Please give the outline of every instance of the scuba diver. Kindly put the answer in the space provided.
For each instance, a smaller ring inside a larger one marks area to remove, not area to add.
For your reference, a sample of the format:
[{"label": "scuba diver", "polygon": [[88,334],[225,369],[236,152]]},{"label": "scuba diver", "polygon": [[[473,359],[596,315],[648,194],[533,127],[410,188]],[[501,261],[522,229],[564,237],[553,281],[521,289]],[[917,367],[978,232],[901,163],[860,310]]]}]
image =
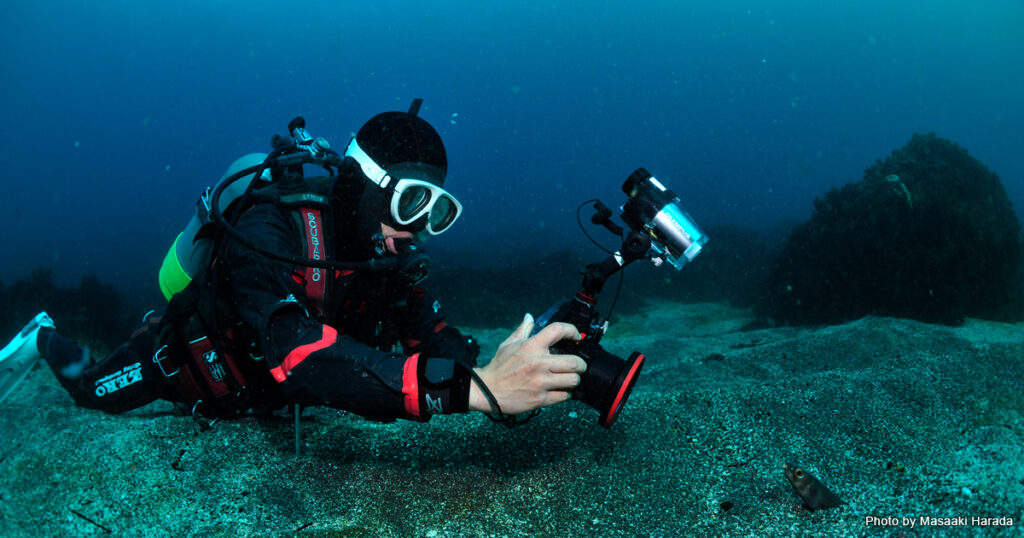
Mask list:
[{"label": "scuba diver", "polygon": [[446,322],[441,305],[418,284],[426,275],[426,257],[417,247],[421,240],[445,232],[458,218],[462,207],[443,187],[448,165],[445,149],[437,131],[418,115],[420,99],[406,112],[383,112],[363,125],[342,155],[328,150],[336,159],[328,177],[307,178],[289,152],[327,150],[326,140],[309,138],[299,117],[289,127],[293,137],[275,137],[274,153],[249,155],[234,163],[214,193],[199,200],[209,214],[179,236],[161,268],[161,288],[169,301],[166,309],[148,314],[129,340],[99,361],[86,348],[60,334],[46,312],[38,314],[0,353],[0,400],[4,399],[41,357],[78,406],[119,414],[162,398],[208,426],[218,419],[273,412],[289,405],[334,407],[376,420],[428,420],[432,415],[473,411],[512,415],[567,401],[588,365],[581,357],[551,350],[556,343],[578,341],[581,333],[570,323],[550,323],[537,332],[529,313],[484,366],[477,366],[478,345]]}]

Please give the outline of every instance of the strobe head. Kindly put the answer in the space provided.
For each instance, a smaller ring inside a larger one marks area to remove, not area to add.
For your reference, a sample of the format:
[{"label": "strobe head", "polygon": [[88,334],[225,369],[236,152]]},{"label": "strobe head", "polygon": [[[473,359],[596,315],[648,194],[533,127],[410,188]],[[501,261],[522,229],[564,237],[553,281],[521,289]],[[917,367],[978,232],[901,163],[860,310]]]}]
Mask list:
[{"label": "strobe head", "polygon": [[634,230],[647,235],[651,240],[651,247],[656,253],[655,257],[662,257],[679,270],[699,254],[708,238],[681,206],[680,200],[676,194],[664,186],[644,168],[639,168],[624,182],[622,189],[629,198],[622,208],[621,218]]}]

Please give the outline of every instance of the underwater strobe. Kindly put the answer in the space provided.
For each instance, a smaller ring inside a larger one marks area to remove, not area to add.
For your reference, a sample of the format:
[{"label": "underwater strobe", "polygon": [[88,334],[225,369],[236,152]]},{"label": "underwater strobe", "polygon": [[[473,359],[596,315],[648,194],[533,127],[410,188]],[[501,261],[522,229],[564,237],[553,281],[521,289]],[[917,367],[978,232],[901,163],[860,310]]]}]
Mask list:
[{"label": "underwater strobe", "polygon": [[[645,358],[642,353],[635,351],[625,360],[603,349],[599,342],[608,327],[607,319],[602,322],[597,308],[597,296],[607,279],[635,260],[650,259],[659,267],[666,261],[678,270],[698,255],[709,239],[682,208],[678,197],[644,169],[640,168],[630,175],[621,188],[629,198],[621,208],[621,218],[630,228],[622,242],[621,248],[602,261],[588,265],[584,272],[582,288],[573,298],[558,302],[539,318],[534,328],[534,334],[551,322],[566,322],[575,326],[582,335],[581,341],[562,341],[551,348],[558,353],[577,355],[587,361],[587,371],[582,375],[580,384],[573,392],[572,397],[594,408],[600,413],[599,424],[604,427],[610,427],[625,404],[641,371]],[[621,238],[624,230],[610,220],[611,210],[599,201],[595,201],[596,214],[590,219]]]}]

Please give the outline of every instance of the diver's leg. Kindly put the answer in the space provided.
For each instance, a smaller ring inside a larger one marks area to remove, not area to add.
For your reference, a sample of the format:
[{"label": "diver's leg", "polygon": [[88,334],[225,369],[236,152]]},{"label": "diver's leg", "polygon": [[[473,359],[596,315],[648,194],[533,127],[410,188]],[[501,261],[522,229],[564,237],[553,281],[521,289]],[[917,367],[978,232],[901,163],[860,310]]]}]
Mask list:
[{"label": "diver's leg", "polygon": [[87,348],[61,335],[51,328],[41,329],[37,342],[39,351],[59,381],[68,391],[78,406],[114,413],[123,412],[140,407],[164,396],[166,385],[163,376],[151,359],[155,344],[155,323],[147,319],[133,334],[130,340],[124,343],[103,359],[98,361],[92,359]]}]

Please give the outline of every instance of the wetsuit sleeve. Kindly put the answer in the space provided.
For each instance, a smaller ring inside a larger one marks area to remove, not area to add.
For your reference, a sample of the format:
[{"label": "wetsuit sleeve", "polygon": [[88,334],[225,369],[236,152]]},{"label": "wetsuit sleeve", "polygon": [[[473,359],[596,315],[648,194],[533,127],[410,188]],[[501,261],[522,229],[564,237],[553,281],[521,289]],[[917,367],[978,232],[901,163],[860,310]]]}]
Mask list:
[{"label": "wetsuit sleeve", "polygon": [[476,366],[480,348],[473,338],[462,335],[457,329],[446,324],[440,302],[434,299],[421,288],[411,287],[406,300],[406,311],[400,331],[401,342],[406,353],[428,359],[424,373],[420,378],[421,390],[436,391],[453,399],[457,396],[466,407],[458,411],[468,410],[472,368]]},{"label": "wetsuit sleeve", "polygon": [[[296,267],[269,259],[234,242],[228,242],[223,262],[228,291],[240,319],[255,331],[268,371],[289,401],[305,405],[324,405],[349,411],[378,420],[401,418],[428,420],[432,414],[466,411],[468,407],[468,385],[464,395],[451,390],[451,381],[443,382],[440,388],[428,380],[436,362],[418,353],[408,355],[384,352],[364,344],[315,319],[305,297],[300,270]],[[239,232],[272,250],[302,257],[300,233],[281,209],[268,204],[255,207],[242,215],[236,227]]]},{"label": "wetsuit sleeve", "polygon": [[412,286],[407,299],[407,315],[404,321],[401,333],[401,342],[406,353],[418,353],[430,357],[445,357],[471,367],[476,366],[480,349],[473,337],[463,335],[460,331],[445,322],[445,315],[441,303],[422,288]]}]

